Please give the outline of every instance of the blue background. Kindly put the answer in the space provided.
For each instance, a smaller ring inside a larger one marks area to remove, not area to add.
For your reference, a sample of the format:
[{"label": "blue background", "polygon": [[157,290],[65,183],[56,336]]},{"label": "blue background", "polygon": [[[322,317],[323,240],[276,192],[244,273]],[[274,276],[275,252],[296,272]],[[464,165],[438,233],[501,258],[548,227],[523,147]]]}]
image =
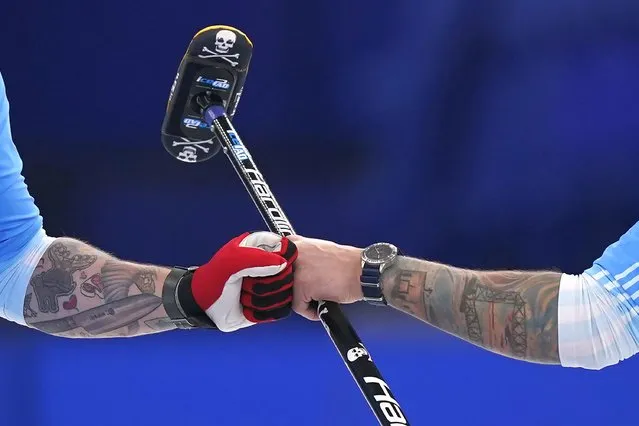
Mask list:
[{"label": "blue background", "polygon": [[[0,17],[0,64],[11,104],[14,138],[24,160],[27,182],[41,209],[49,234],[78,237],[126,259],[167,265],[204,263],[229,237],[264,225],[224,157],[197,165],[180,164],[165,153],[158,138],[167,98],[182,53],[196,31],[211,24],[229,24],[246,31],[256,44],[250,72],[235,123],[299,233],[362,246],[380,240],[391,240],[412,255],[472,268],[554,268],[579,273],[639,218],[638,143],[639,119],[639,3],[633,0],[376,1],[203,1],[3,1]],[[362,425],[376,422],[321,326],[295,318],[225,336],[200,330],[117,340],[65,340],[1,322],[0,424],[13,426],[138,425]],[[526,364],[487,353],[388,310],[357,305],[347,312],[414,425],[636,425],[636,358],[599,372]]]}]

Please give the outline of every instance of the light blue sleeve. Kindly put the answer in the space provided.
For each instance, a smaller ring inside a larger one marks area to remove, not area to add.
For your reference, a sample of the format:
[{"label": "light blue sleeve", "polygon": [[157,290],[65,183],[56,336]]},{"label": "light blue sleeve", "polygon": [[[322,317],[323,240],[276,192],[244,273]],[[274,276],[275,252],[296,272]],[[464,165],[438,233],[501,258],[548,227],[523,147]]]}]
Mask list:
[{"label": "light blue sleeve", "polygon": [[12,139],[9,118],[9,104],[2,75],[0,73],[0,267],[15,258],[27,245],[42,228],[42,218],[38,209],[26,186],[22,173],[22,163]]},{"label": "light blue sleeve", "polygon": [[620,300],[627,300],[635,308],[639,306],[639,222],[637,222],[623,235],[606,249],[598,260],[594,262],[592,267],[586,271],[589,274],[599,282],[604,284],[607,290],[614,294]]},{"label": "light blue sleeve", "polygon": [[559,292],[559,352],[562,366],[598,369],[612,365],[639,353],[639,222],[607,248],[591,267],[578,276],[563,274]]}]

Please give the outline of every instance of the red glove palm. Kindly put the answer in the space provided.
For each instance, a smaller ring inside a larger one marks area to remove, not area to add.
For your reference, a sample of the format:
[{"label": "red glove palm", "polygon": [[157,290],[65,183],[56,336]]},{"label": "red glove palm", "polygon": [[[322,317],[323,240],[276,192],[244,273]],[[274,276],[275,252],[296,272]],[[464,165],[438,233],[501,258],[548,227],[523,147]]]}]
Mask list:
[{"label": "red glove palm", "polygon": [[250,326],[256,323],[274,321],[288,316],[291,310],[293,291],[294,263],[297,257],[297,249],[294,243],[283,237],[269,232],[243,233],[231,240],[218,251],[209,262],[196,270],[192,280],[192,293],[196,302],[214,322],[218,329],[227,332]]}]

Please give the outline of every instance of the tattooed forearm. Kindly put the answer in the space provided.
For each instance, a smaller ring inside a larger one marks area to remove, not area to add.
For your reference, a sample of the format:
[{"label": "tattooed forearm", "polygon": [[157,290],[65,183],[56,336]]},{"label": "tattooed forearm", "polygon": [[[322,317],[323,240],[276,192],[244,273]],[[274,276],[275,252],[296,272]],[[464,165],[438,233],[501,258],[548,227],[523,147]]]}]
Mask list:
[{"label": "tattooed forearm", "polygon": [[432,325],[487,349],[507,356],[542,363],[559,363],[558,346],[557,310],[559,285],[561,274],[556,272],[482,271],[470,271],[425,261],[403,257],[383,274],[384,292],[389,304]]},{"label": "tattooed forearm", "polygon": [[27,324],[44,332],[67,337],[99,337],[130,336],[167,330],[174,328],[166,319],[161,297],[162,286],[168,273],[167,269],[122,261],[79,241],[60,237],[49,247],[32,276],[24,301],[24,314]]},{"label": "tattooed forearm", "polygon": [[31,307],[31,302],[33,294],[34,293],[28,293],[25,297],[25,299],[23,309],[23,314],[25,318],[32,318],[37,316],[37,312],[34,311]]}]

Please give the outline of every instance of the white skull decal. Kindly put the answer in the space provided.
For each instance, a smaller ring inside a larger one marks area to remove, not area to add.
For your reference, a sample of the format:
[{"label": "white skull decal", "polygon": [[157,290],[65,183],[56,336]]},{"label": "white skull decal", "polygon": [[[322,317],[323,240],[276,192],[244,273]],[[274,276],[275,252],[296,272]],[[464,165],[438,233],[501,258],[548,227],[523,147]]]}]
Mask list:
[{"label": "white skull decal", "polygon": [[219,30],[216,35],[215,47],[215,51],[219,53],[228,53],[229,51],[234,45],[236,41],[236,35],[234,32],[227,30]]},{"label": "white skull decal", "polygon": [[197,158],[197,151],[195,147],[191,146],[185,146],[179,154],[177,158],[182,161],[192,163],[196,162]]},{"label": "white skull decal", "polygon": [[353,362],[358,359],[364,356],[368,356],[368,352],[362,347],[355,347],[350,349],[349,349],[347,353],[347,358],[349,362]]}]

